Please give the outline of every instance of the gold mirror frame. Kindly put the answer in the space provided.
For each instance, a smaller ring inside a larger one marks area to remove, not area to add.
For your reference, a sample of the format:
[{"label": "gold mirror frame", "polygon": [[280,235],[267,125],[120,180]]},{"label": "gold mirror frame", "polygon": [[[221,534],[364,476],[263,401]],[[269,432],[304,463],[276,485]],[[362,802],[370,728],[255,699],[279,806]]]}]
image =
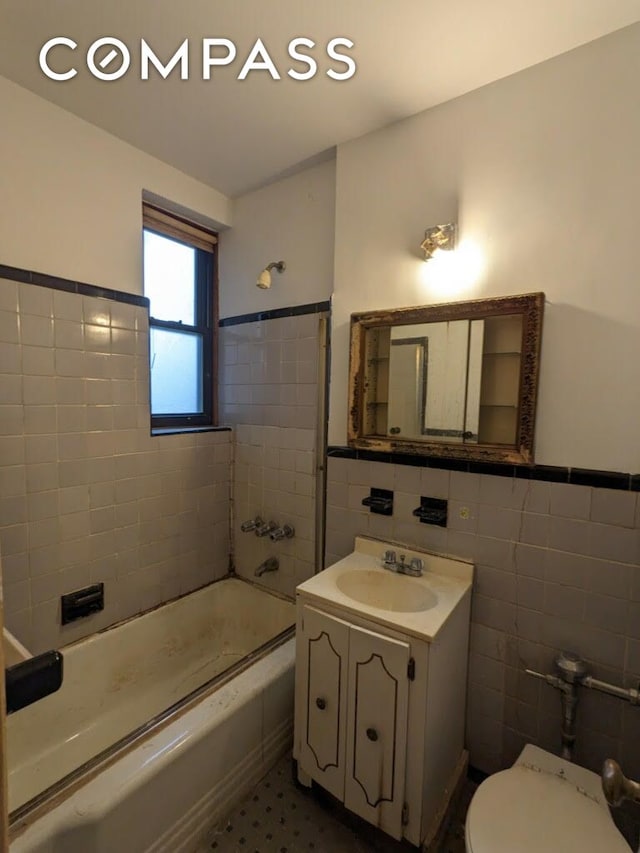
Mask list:
[{"label": "gold mirror frame", "polygon": [[[428,306],[357,313],[351,314],[348,432],[348,445],[354,448],[374,451],[521,465],[533,465],[535,419],[544,298],[543,292],[522,295],[477,300]],[[370,379],[367,375],[365,348],[367,330],[383,327],[458,320],[476,320],[505,315],[522,315],[522,342],[517,419],[517,436],[515,444],[491,444],[485,443],[465,444],[416,440],[380,435],[364,434],[365,395]]]}]

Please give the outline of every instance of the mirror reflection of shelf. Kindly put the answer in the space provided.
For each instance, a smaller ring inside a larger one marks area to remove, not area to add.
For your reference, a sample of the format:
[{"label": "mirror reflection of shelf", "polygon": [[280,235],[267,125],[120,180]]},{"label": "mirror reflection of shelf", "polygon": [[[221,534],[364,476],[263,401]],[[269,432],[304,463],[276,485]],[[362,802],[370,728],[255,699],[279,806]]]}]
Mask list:
[{"label": "mirror reflection of shelf", "polygon": [[515,443],[517,438],[518,416],[518,407],[509,405],[482,405],[480,407],[479,430],[479,441],[483,443],[502,445],[511,445]]},{"label": "mirror reflection of shelf", "polygon": [[365,412],[363,425],[365,433],[369,435],[386,432],[389,388],[390,332],[388,328],[382,328],[367,336],[365,357],[367,364],[371,367],[368,371],[368,381],[364,395]]},{"label": "mirror reflection of shelf", "polygon": [[514,445],[517,440],[521,358],[523,329],[521,317],[516,314],[485,319],[484,326],[482,368],[478,434],[480,443],[503,445]]},{"label": "mirror reflection of shelf", "polygon": [[520,354],[522,349],[522,327],[521,316],[516,314],[486,318],[484,322],[484,353],[488,354],[514,352]]}]

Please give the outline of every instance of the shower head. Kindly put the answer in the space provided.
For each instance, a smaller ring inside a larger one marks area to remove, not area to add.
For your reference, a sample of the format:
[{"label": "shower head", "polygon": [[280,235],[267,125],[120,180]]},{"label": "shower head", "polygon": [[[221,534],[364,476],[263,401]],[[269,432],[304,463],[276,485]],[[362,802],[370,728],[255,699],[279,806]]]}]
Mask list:
[{"label": "shower head", "polygon": [[269,289],[272,283],[271,270],[276,269],[280,274],[286,269],[286,265],[284,261],[280,261],[278,262],[270,262],[267,266],[259,275],[256,284],[258,288],[265,289]]}]

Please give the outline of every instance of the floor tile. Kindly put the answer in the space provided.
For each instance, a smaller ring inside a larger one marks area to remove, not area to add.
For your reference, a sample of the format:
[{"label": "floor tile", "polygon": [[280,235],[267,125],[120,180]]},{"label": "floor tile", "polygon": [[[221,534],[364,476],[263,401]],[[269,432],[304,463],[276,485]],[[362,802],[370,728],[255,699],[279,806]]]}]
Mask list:
[{"label": "floor tile", "polygon": [[[330,796],[317,787],[310,791],[296,784],[293,779],[291,758],[287,756],[276,765],[227,819],[218,826],[197,853],[304,853],[383,853],[407,853],[416,849],[410,845],[395,841],[364,821],[348,812]],[[465,783],[457,810],[453,817],[447,834],[438,853],[464,853],[464,817],[475,786],[470,781]]]}]

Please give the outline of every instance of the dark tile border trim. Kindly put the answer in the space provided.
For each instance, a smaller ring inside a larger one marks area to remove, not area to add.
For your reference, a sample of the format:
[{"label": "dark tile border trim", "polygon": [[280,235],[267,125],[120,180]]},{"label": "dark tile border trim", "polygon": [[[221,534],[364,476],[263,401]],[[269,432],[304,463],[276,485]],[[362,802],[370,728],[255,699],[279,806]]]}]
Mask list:
[{"label": "dark tile border trim", "polygon": [[220,319],[219,326],[222,327],[250,323],[265,320],[304,315],[330,311],[331,303],[328,301],[319,302],[264,311],[248,314],[234,316]]},{"label": "dark tile border trim", "polygon": [[56,290],[98,298],[102,298],[146,308],[149,306],[149,298],[140,295],[124,292],[36,272],[0,264],[0,279],[6,279],[18,282],[31,284]]},{"label": "dark tile border trim", "polygon": [[640,474],[633,475],[628,473],[540,465],[526,466],[516,466],[505,464],[468,461],[453,459],[433,458],[410,454],[388,453],[365,450],[358,450],[342,446],[328,446],[327,457],[361,460],[430,468],[526,479],[629,491],[640,492]]}]

